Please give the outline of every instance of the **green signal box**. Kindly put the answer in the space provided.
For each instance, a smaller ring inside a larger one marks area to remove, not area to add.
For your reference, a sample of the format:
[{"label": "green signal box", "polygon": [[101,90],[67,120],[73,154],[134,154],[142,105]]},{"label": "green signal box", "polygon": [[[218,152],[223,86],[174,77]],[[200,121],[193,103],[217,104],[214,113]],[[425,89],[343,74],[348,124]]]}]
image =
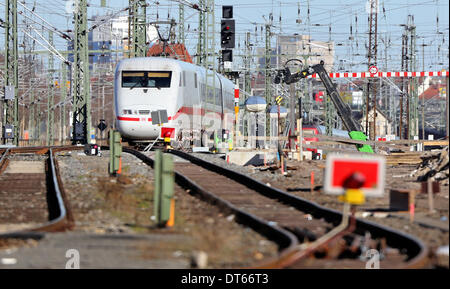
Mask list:
[{"label": "green signal box", "polygon": [[110,156],[109,170],[109,174],[112,175],[116,175],[121,174],[121,168],[122,162],[121,158],[122,152],[121,137],[120,132],[112,130],[109,133]]},{"label": "green signal box", "polygon": [[156,151],[154,168],[155,172],[155,181],[154,204],[154,214],[157,225],[161,227],[171,227],[174,223],[174,187],[175,181],[173,156],[166,154],[164,154],[160,151]]}]

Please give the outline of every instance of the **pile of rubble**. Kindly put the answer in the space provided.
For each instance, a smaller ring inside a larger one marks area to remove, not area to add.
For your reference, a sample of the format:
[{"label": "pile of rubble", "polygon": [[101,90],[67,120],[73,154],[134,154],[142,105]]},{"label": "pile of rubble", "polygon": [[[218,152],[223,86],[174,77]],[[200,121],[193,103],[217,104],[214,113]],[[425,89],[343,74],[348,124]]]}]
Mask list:
[{"label": "pile of rubble", "polygon": [[413,176],[417,177],[419,182],[424,182],[429,180],[434,181],[438,181],[444,185],[449,185],[449,148],[447,147],[439,153],[427,153],[421,157],[423,161],[419,168],[413,172]]}]

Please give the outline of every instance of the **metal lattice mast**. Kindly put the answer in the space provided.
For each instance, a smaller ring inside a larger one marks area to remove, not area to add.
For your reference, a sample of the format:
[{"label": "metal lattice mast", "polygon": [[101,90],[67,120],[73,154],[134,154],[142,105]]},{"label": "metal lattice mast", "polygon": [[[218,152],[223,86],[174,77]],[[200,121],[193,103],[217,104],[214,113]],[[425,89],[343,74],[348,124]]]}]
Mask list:
[{"label": "metal lattice mast", "polygon": [[[421,108],[422,118],[421,117],[422,123],[422,139],[425,140],[425,102],[425,97],[423,97],[422,100]],[[424,41],[423,39],[422,46],[422,71],[425,71],[425,46],[426,46]]]},{"label": "metal lattice mast", "polygon": [[179,28],[178,37],[179,43],[183,44],[184,46],[185,42],[185,27],[184,23],[185,19],[185,13],[184,6],[185,5],[181,4],[179,6]]},{"label": "metal lattice mast", "polygon": [[[416,78],[410,78],[410,90],[409,96],[410,100],[409,121],[409,137],[412,138],[419,135],[419,127],[418,123],[419,119],[418,102],[418,93],[417,88],[418,84]],[[409,52],[409,65],[410,71],[416,71],[417,58],[416,57],[416,38],[417,40],[416,31],[416,27],[414,24],[414,18],[411,14],[408,17],[408,30],[410,35]]]},{"label": "metal lattice mast", "polygon": [[[408,97],[408,95],[406,91],[405,90],[405,80],[406,79],[402,78],[401,85],[401,92],[402,90],[400,101],[400,107],[399,128],[399,136],[401,140],[405,138],[404,129],[404,96]],[[402,57],[401,70],[403,71],[407,71],[408,69],[407,54],[408,47],[407,46],[408,40],[407,29],[403,32],[402,39]]]},{"label": "metal lattice mast", "polygon": [[[333,109],[334,106],[330,97],[327,92],[325,98],[325,121],[326,133],[329,137],[333,135],[334,121],[335,117]],[[331,22],[332,16],[332,10],[330,13],[329,35],[329,39],[328,42],[331,43],[332,35],[332,26]]]},{"label": "metal lattice mast", "polygon": [[[378,0],[370,0],[369,28],[369,36],[368,59],[368,67],[376,66],[377,64],[378,35]],[[367,89],[366,108],[366,131],[370,136],[371,140],[375,140],[376,134],[376,122],[377,100],[377,90],[376,81],[370,77]],[[369,113],[372,108],[373,110],[372,120],[372,124],[369,128]],[[370,102],[373,102],[371,107]]]},{"label": "metal lattice mast", "polygon": [[446,80],[446,95],[445,112],[445,117],[446,133],[447,139],[449,136],[449,78],[447,75]]},{"label": "metal lattice mast", "polygon": [[17,16],[17,0],[6,0],[5,7],[5,86],[9,86],[14,88],[14,99],[11,104],[6,100],[4,104],[4,124],[12,124],[14,127],[14,137],[13,144],[17,146],[19,145],[19,106],[18,91],[19,87],[18,68],[18,34],[17,27],[18,29]]},{"label": "metal lattice mast", "polygon": [[207,45],[206,34],[206,25],[207,12],[204,12],[205,8],[205,1],[207,0],[199,0],[199,6],[201,9],[199,12],[199,22],[198,31],[199,35],[197,47],[197,65],[202,65],[204,66],[206,61],[206,57],[205,50]]},{"label": "metal lattice mast", "polygon": [[65,63],[62,63],[60,87],[61,89],[61,96],[60,101],[62,102],[61,109],[61,136],[62,142],[64,142],[66,138],[66,104],[68,92],[67,81],[67,67]]},{"label": "metal lattice mast", "polygon": [[247,31],[246,38],[246,49],[245,68],[245,75],[244,73],[245,84],[244,91],[248,94],[246,95],[245,96],[245,100],[249,94],[250,96],[251,94],[251,75],[250,71],[251,67],[251,50],[250,41],[251,33]]},{"label": "metal lattice mast", "polygon": [[131,47],[132,47],[131,51],[132,57],[145,57],[147,53],[146,32],[146,9],[147,5],[145,0],[130,0],[130,7],[131,15],[130,19],[131,23]]},{"label": "metal lattice mast", "polygon": [[[246,91],[244,95],[240,97],[240,104],[243,105],[247,99],[251,94],[251,59],[252,55],[251,46],[251,33],[247,31],[246,35],[246,39],[245,48],[246,52],[244,64],[245,65],[244,80],[243,90]],[[242,126],[242,131],[244,136],[247,135],[248,131],[248,122],[246,121],[245,120],[248,114],[247,110],[243,110],[243,114],[242,117],[244,121],[241,120]]]},{"label": "metal lattice mast", "polygon": [[[29,98],[30,102],[29,111],[30,111],[29,116],[28,129],[29,131],[30,139],[34,139],[36,135],[35,128],[35,123],[34,125],[35,117],[35,112],[34,93],[34,89],[31,89],[30,92]],[[32,80],[30,77],[29,83],[29,87],[32,88],[33,84]]]},{"label": "metal lattice mast", "polygon": [[41,114],[40,109],[39,95],[38,94],[37,100],[35,104],[35,116],[34,120],[35,130],[34,128],[35,134],[34,138],[35,140],[35,144],[40,144],[40,132],[41,134],[40,128],[41,130],[40,122],[40,118]]},{"label": "metal lattice mast", "polygon": [[[33,78],[37,76],[34,74],[33,64],[34,56],[31,56],[31,54],[34,49],[34,45],[30,45],[29,50],[27,50],[27,45],[24,38],[23,45],[24,56],[26,60],[26,66],[28,70],[27,76],[28,80],[29,101],[29,105],[25,107],[29,110],[28,119],[28,123],[29,141],[30,139],[29,145],[33,145],[31,141],[35,136],[34,129],[34,121],[35,107],[34,98],[35,100],[34,94],[35,90],[33,87]],[[28,54],[30,56],[25,56]]]},{"label": "metal lattice mast", "polygon": [[[265,25],[266,30],[265,41],[265,70],[264,68],[265,76],[265,97],[267,104],[273,103],[272,100],[273,97],[272,92],[272,82],[270,70],[271,68],[271,35],[272,37],[271,30],[271,24],[273,23],[269,23]],[[266,117],[266,136],[270,135],[270,117]]]},{"label": "metal lattice mast", "polygon": [[[49,53],[48,64],[48,87],[47,110],[47,146],[52,146],[54,143],[54,58],[52,53]],[[53,33],[51,30],[49,33],[49,44],[53,47]]]},{"label": "metal lattice mast", "polygon": [[216,105],[216,91],[215,89],[216,85],[216,81],[215,48],[215,15],[214,0],[207,0],[207,4],[206,23],[206,52],[204,65],[206,69],[206,76],[207,90],[206,95],[214,100],[214,104]]},{"label": "metal lattice mast", "polygon": [[265,96],[267,104],[271,103],[272,101],[272,83],[270,71],[271,67],[271,24],[266,24],[265,29],[266,27],[265,44],[265,92]]},{"label": "metal lattice mast", "polygon": [[85,144],[89,142],[88,136],[90,132],[91,124],[91,106],[90,85],[88,43],[87,18],[87,0],[78,0],[78,8],[74,15],[75,30],[74,49],[73,80],[73,144],[80,143]]},{"label": "metal lattice mast", "polygon": [[41,144],[40,140],[41,134],[41,117],[42,113],[41,110],[40,95],[41,97],[43,93],[40,91],[39,95],[37,97],[36,107],[35,118],[35,122],[34,120],[35,126],[35,130],[36,134],[35,141],[36,139],[36,144],[40,145]]},{"label": "metal lattice mast", "polygon": [[[390,87],[384,86],[384,89],[382,89],[384,96],[385,100],[384,101],[383,109],[387,112],[390,118],[393,119],[391,114],[392,110],[391,110],[389,105],[390,101],[390,97],[389,91]],[[384,71],[389,71],[388,66],[388,44],[389,42],[388,37],[386,34],[383,43],[384,41],[384,56],[385,60],[384,67]],[[380,82],[380,86],[382,86],[382,82]],[[395,126],[395,120],[393,123],[394,123]],[[383,97],[383,95],[380,96]]]}]

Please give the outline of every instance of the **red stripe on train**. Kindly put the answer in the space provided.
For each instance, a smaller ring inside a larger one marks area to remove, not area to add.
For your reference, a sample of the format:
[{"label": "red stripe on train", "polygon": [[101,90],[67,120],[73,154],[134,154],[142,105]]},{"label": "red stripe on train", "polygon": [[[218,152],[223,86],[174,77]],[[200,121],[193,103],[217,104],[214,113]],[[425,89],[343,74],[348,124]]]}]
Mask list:
[{"label": "red stripe on train", "polygon": [[118,117],[118,120],[123,121],[131,121],[138,122],[141,120],[138,118],[134,118],[122,117]]},{"label": "red stripe on train", "polygon": [[[181,116],[182,114],[193,115],[194,115],[194,111],[195,109],[191,107],[183,107],[172,117],[168,117],[168,121],[175,120]],[[129,121],[138,122],[142,119],[138,118],[122,117],[117,117],[118,120],[123,121]],[[204,109],[198,109],[199,114],[203,116],[206,115],[207,111]],[[207,112],[216,113],[220,116],[221,114],[217,112],[209,111]],[[152,120],[152,118],[148,118],[148,121],[151,122]]]}]

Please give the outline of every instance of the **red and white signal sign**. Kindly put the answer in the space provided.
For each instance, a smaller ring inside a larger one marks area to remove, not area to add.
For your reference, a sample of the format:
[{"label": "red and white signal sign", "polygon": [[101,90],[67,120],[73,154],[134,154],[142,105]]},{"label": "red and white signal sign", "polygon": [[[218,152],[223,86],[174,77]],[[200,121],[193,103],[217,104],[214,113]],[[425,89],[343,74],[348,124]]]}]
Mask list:
[{"label": "red and white signal sign", "polygon": [[371,66],[369,69],[369,73],[372,75],[374,75],[378,74],[379,71],[377,67],[375,66]]},{"label": "red and white signal sign", "polygon": [[332,154],[327,156],[324,188],[326,193],[336,195],[343,195],[347,189],[361,189],[366,197],[380,197],[384,195],[385,183],[386,159],[382,156],[352,156],[334,155]]}]

